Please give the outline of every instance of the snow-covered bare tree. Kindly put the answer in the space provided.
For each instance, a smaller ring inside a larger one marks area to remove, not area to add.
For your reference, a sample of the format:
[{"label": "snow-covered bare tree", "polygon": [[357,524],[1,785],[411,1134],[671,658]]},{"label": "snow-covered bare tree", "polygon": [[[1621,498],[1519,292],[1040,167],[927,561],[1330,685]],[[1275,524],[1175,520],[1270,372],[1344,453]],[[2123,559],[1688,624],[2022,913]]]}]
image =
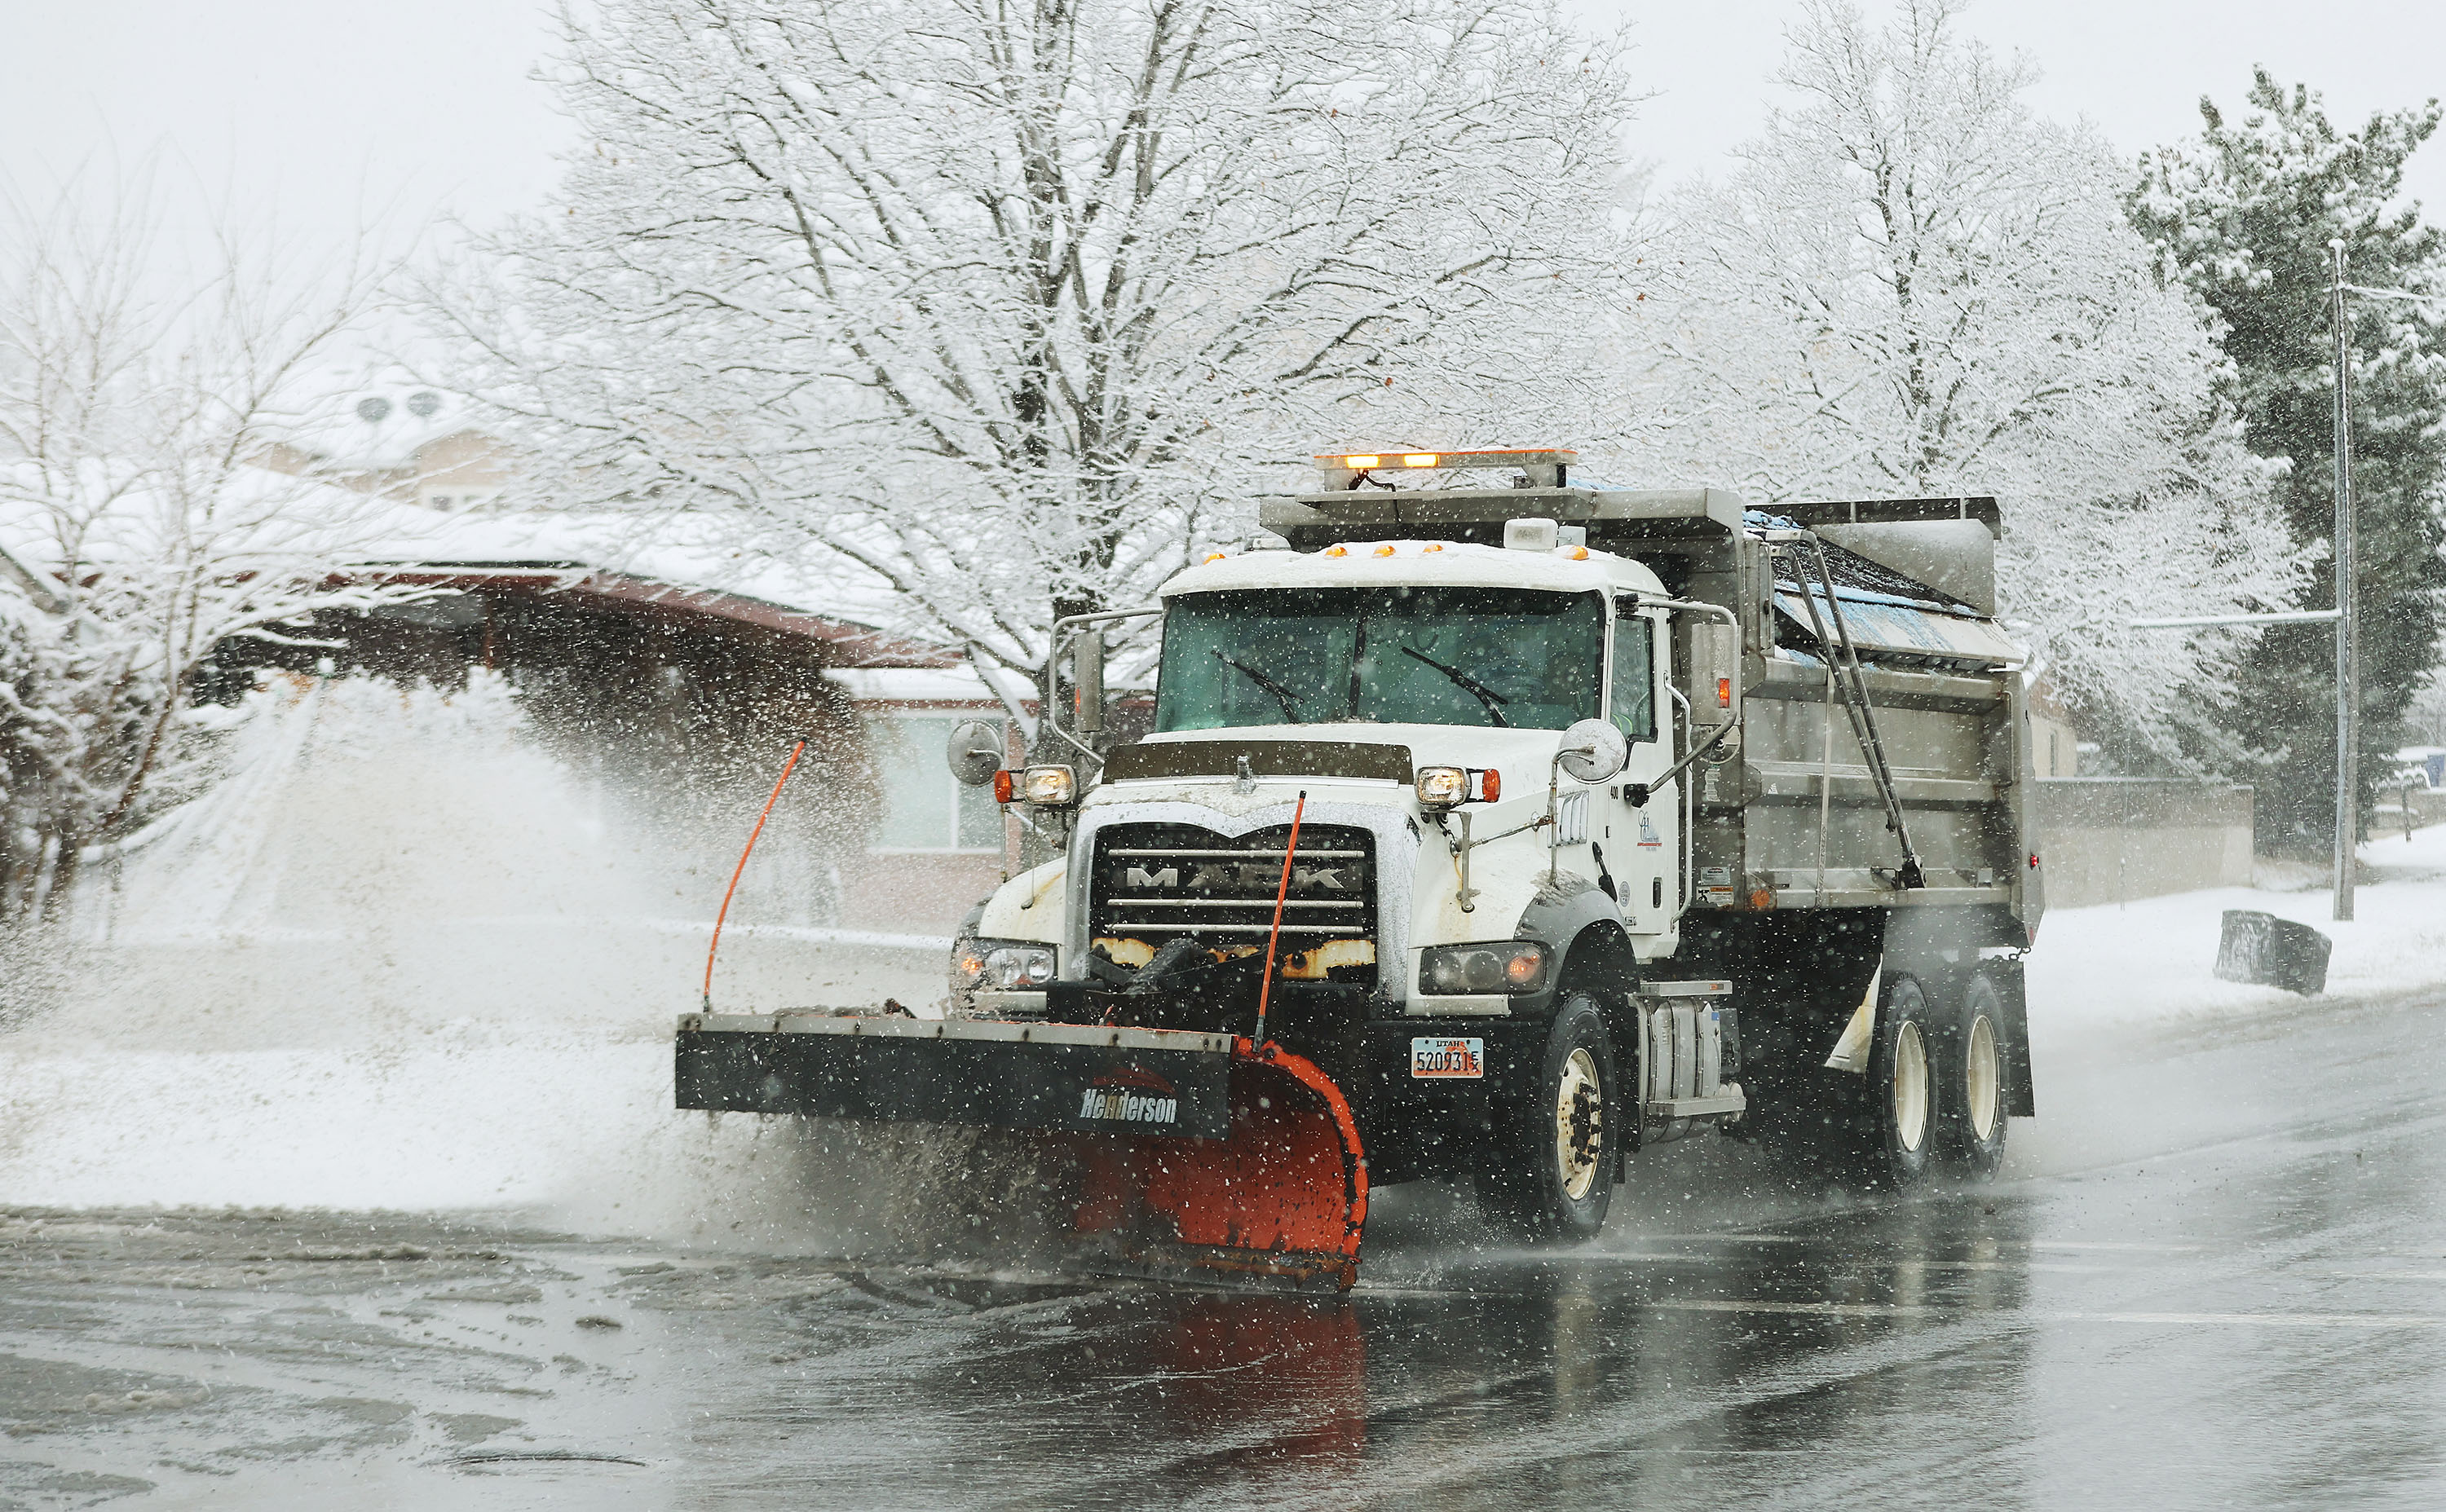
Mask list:
[{"label": "snow-covered bare tree", "polygon": [[732,517],[743,551],[830,553],[900,593],[909,627],[958,644],[1022,691],[1043,656],[1051,616],[1135,602],[1204,543],[1246,528],[1231,510],[1287,458],[1341,443],[1532,438],[1590,398],[1572,357],[1624,262],[1618,143],[1633,104],[1618,44],[1575,36],[1547,0],[609,0],[565,15],[555,84],[584,136],[555,206],[495,237],[431,288],[442,328],[477,347],[473,389],[514,420],[566,499],[640,499]]},{"label": "snow-covered bare tree", "polygon": [[1672,244],[1647,298],[1634,301],[1662,357],[1644,370],[1638,414],[1652,423],[1626,442],[1656,471],[1722,479],[1769,498],[1995,493],[2006,508],[1999,583],[2006,616],[2027,624],[2065,691],[2111,747],[2173,756],[2203,737],[2202,709],[2230,697],[2231,638],[2130,631],[2135,616],[2285,605],[2301,576],[2258,473],[2216,391],[2223,362],[2209,317],[2127,224],[2118,198],[2126,172],[2094,133],[2036,120],[2022,98],[2034,75],[1960,34],[1957,0],[1907,0],[1883,28],[1822,0],[1792,30],[1781,80],[1799,99],[1741,151],[1739,171],[1674,200]]},{"label": "snow-covered bare tree", "polygon": [[186,793],[198,774],[185,719],[198,668],[215,646],[235,636],[278,637],[282,625],[322,608],[376,606],[420,591],[348,581],[337,572],[383,508],[370,498],[257,465],[294,432],[305,381],[375,293],[381,270],[362,264],[317,271],[232,235],[219,238],[215,264],[195,274],[161,255],[161,203],[141,178],[125,185],[73,183],[48,207],[0,200],[0,924],[59,910],[88,848],[119,839]]}]

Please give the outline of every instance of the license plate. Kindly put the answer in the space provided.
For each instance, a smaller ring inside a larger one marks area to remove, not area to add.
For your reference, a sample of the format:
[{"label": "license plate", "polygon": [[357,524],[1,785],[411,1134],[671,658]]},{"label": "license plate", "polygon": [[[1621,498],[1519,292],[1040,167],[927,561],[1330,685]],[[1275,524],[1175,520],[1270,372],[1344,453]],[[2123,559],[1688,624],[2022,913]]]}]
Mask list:
[{"label": "license plate", "polygon": [[1479,1078],[1484,1077],[1483,1039],[1475,1037],[1419,1037],[1412,1040],[1411,1076],[1416,1079]]}]

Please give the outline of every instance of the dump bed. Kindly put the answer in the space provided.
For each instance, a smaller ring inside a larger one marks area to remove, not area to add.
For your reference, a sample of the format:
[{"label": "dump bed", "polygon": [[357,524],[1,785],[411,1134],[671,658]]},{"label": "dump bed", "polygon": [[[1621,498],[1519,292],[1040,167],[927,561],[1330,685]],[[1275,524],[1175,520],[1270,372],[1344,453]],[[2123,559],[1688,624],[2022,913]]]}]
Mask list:
[{"label": "dump bed", "polygon": [[[1739,625],[1741,734],[1701,763],[1689,792],[1693,908],[2000,906],[2034,928],[2043,900],[2026,834],[2031,769],[2021,652],[1993,618],[1993,544],[2000,515],[1993,498],[1897,499],[1786,505],[1762,513],[1723,490],[1620,491],[1552,485],[1549,488],[1355,490],[1265,501],[1260,522],[1304,551],[1342,542],[1427,538],[1501,542],[1505,520],[1543,515],[1586,532],[1585,544],[1646,562],[1674,596],[1728,608]],[[1684,698],[1711,700],[1715,691],[1689,681],[1705,618],[1681,616],[1674,660]],[[1857,660],[1858,682],[1844,677],[1846,639]],[[1914,880],[1906,866],[1905,835],[1920,868]]]}]

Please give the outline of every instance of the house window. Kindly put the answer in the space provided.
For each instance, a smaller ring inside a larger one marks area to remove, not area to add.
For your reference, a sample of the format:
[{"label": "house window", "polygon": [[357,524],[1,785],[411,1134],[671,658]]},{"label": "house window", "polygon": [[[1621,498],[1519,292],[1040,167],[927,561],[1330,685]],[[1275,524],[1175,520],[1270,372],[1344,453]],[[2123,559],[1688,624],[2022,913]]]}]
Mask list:
[{"label": "house window", "polygon": [[948,745],[952,729],[970,715],[887,715],[869,720],[870,740],[879,781],[883,812],[870,846],[881,850],[1000,851],[1004,842],[1003,817],[989,788],[969,788],[957,782],[949,767]]}]

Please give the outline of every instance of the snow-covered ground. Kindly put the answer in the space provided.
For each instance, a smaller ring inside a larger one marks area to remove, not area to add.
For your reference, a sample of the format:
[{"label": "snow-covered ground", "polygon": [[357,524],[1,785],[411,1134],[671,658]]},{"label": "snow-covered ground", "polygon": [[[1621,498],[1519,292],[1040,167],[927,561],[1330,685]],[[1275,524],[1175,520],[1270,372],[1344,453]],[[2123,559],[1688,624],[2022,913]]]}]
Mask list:
[{"label": "snow-covered ground", "polygon": [[[659,854],[646,832],[608,820],[599,798],[522,737],[513,706],[480,682],[453,700],[334,685],[239,736],[246,746],[235,778],[144,839],[107,895],[81,900],[79,966],[66,998],[0,1034],[0,1204],[267,1205],[434,1209],[517,1207],[582,1229],[687,1235],[755,1210],[746,1186],[771,1169],[756,1121],[680,1117],[670,1107],[670,1032],[677,1015],[696,1007],[721,874]],[[949,942],[762,924],[735,908],[713,985],[718,1005],[744,1009],[931,1001],[941,994]]]},{"label": "snow-covered ground", "polygon": [[2256,910],[2310,924],[2334,940],[2327,985],[2329,998],[2366,998],[2446,982],[2446,825],[2364,843],[2353,922],[2332,921],[2332,892],[2324,885],[2294,889],[2222,888],[2047,913],[2027,964],[2034,1037],[2041,1038],[2105,1025],[2269,1010],[2311,1000],[2276,989],[2219,981],[2211,975],[2226,909]]}]

